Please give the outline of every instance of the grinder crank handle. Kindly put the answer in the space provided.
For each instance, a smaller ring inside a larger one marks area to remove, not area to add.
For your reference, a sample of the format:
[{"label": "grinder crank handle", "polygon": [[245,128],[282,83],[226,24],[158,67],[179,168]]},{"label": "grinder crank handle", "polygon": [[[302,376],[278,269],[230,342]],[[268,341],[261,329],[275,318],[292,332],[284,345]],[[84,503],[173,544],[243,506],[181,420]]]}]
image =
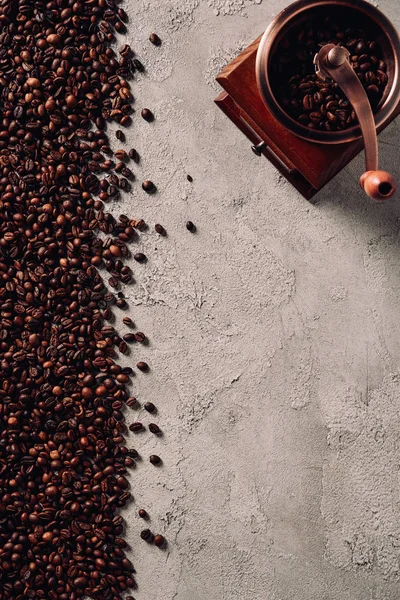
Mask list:
[{"label": "grinder crank handle", "polygon": [[360,178],[360,184],[368,196],[379,201],[384,201],[392,197],[396,190],[396,183],[392,175],[384,171],[378,170],[378,146],[376,128],[374,118],[368,97],[362,85],[348,59],[350,54],[346,48],[332,44],[324,45],[315,58],[318,76],[324,79],[329,76],[336,82],[346,95],[357,115],[364,140],[365,151],[366,171]]}]

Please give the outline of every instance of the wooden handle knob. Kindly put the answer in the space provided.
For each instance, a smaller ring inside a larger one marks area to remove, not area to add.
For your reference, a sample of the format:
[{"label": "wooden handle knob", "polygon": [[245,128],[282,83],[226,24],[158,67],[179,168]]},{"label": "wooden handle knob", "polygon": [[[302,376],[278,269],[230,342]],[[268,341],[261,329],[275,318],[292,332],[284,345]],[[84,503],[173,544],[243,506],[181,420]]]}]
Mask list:
[{"label": "wooden handle knob", "polygon": [[360,179],[360,184],[368,196],[378,201],[383,202],[391,198],[396,191],[396,183],[392,175],[384,171],[378,170],[376,171],[368,171],[363,174]]}]

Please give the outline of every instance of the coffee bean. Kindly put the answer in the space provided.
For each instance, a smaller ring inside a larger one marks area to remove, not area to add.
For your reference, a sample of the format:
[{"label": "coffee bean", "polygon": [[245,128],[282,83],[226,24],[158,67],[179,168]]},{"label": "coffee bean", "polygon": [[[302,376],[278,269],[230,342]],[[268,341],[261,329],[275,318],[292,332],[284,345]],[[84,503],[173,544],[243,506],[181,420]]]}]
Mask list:
[{"label": "coffee bean", "polygon": [[193,179],[191,175],[187,175],[187,181],[191,183],[193,182]]},{"label": "coffee bean", "polygon": [[147,341],[147,339],[144,333],[140,332],[138,332],[135,334],[135,338],[137,342],[142,343],[146,343]]},{"label": "coffee bean", "polygon": [[140,432],[144,430],[144,428],[143,424],[139,422],[136,422],[129,425],[129,430],[132,432],[136,433]]},{"label": "coffee bean", "polygon": [[143,110],[142,108],[141,114],[142,118],[148,122],[152,122],[154,120],[154,116],[150,109],[146,108],[144,108]]},{"label": "coffee bean", "polygon": [[140,162],[140,158],[138,153],[135,149],[131,149],[128,154],[130,158],[136,162],[136,163]]},{"label": "coffee bean", "polygon": [[142,184],[142,189],[148,193],[153,193],[155,190],[155,186],[153,182],[149,180],[145,180]]},{"label": "coffee bean", "polygon": [[121,130],[117,130],[115,135],[118,140],[123,141],[125,140],[125,135],[123,131]]},{"label": "coffee bean", "polygon": [[150,423],[148,427],[149,427],[150,432],[156,435],[161,436],[162,434],[162,432],[158,425],[154,424],[155,423]]},{"label": "coffee bean", "polygon": [[151,529],[145,529],[140,533],[140,537],[145,541],[148,543],[153,543],[154,537],[154,536],[150,530]]},{"label": "coffee bean", "polygon": [[123,340],[128,343],[136,342],[136,338],[135,334],[131,333],[130,333],[123,335]]},{"label": "coffee bean", "polygon": [[157,34],[153,33],[151,33],[149,37],[149,39],[152,44],[156,46],[160,46],[161,44],[161,40]]},{"label": "coffee bean", "polygon": [[140,509],[138,512],[139,516],[144,519],[146,520],[150,517],[145,509]]},{"label": "coffee bean", "polygon": [[156,546],[161,548],[162,547],[165,545],[165,538],[161,534],[157,534],[154,538],[154,543]]},{"label": "coffee bean", "polygon": [[361,42],[358,42],[355,49],[357,54],[360,55],[364,54],[368,49],[364,41],[359,41]]},{"label": "coffee bean", "polygon": [[139,361],[136,366],[142,372],[147,372],[149,371],[149,367],[148,364],[142,361]]},{"label": "coffee bean", "polygon": [[187,230],[193,233],[196,231],[196,227],[193,222],[189,221],[187,221],[186,226]]},{"label": "coffee bean", "polygon": [[369,85],[367,89],[367,93],[370,95],[376,96],[376,97],[380,94],[380,90],[379,90],[378,86],[374,85]]},{"label": "coffee bean", "polygon": [[84,588],[86,587],[88,583],[88,579],[86,577],[80,576],[82,577],[76,577],[78,578],[74,579],[73,583],[76,588]]},{"label": "coffee bean", "polygon": [[376,75],[379,81],[379,84],[383,86],[385,86],[386,85],[388,81],[388,77],[386,73],[382,70],[380,70],[380,69],[376,71]]},{"label": "coffee bean", "polygon": [[310,94],[306,94],[303,99],[303,106],[305,110],[307,110],[311,111],[313,108],[314,104],[313,100],[313,96]]},{"label": "coffee bean", "polygon": [[124,44],[119,50],[119,52],[122,57],[126,57],[131,55],[132,52],[131,48],[128,44]]},{"label": "coffee bean", "polygon": [[135,326],[133,320],[129,317],[124,317],[123,319],[123,323],[128,326],[130,327],[134,327]]},{"label": "coffee bean", "polygon": [[134,254],[134,258],[137,262],[142,263],[146,262],[146,256],[142,253],[139,252]]},{"label": "coffee bean", "polygon": [[155,231],[162,236],[166,236],[166,231],[162,225],[157,223],[155,226]]},{"label": "coffee bean", "polygon": [[155,455],[151,455],[149,461],[150,459],[150,463],[156,466],[161,464],[162,462],[161,458],[159,456]]},{"label": "coffee bean", "polygon": [[118,160],[125,161],[129,160],[129,159],[128,155],[125,150],[121,149],[114,152],[114,154]]},{"label": "coffee bean", "polygon": [[144,409],[150,413],[154,413],[156,410],[156,408],[154,404],[150,402],[148,402],[144,404]]}]

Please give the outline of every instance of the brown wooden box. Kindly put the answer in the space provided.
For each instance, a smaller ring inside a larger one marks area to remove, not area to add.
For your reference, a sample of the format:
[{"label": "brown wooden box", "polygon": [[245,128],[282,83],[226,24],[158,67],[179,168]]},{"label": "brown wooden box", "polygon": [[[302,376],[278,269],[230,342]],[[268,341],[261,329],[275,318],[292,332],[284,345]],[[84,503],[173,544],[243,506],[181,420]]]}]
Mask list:
[{"label": "brown wooden box", "polygon": [[[255,69],[256,56],[261,36],[220,72],[216,79],[224,90],[215,101],[221,109],[251,141],[255,145],[259,145],[260,153],[264,154],[274,165],[298,190],[305,198],[310,199],[363,149],[363,139],[349,143],[336,145],[315,144],[297,137],[280,124],[271,114],[261,98],[256,82]],[[400,112],[400,104],[390,120],[379,131],[383,130]]]}]

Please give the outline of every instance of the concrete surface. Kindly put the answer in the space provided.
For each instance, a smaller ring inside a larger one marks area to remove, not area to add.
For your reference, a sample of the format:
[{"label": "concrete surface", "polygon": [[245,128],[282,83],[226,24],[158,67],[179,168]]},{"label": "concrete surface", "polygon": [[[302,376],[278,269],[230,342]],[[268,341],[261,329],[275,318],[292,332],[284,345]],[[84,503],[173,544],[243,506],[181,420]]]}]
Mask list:
[{"label": "concrete surface", "polygon": [[[317,207],[306,202],[267,162],[251,154],[248,141],[212,103],[218,89],[213,80],[220,68],[261,33],[288,0],[128,0],[131,28],[128,38],[149,71],[134,84],[137,110],[147,105],[157,115],[153,125],[136,118],[128,141],[143,155],[136,172],[139,180],[150,177],[160,189],[156,196],[146,196],[137,182],[131,195],[112,209],[164,225],[170,235],[164,240],[152,232],[139,243],[149,258],[147,265],[132,264],[138,284],[126,289],[138,329],[147,333],[152,343],[146,348],[135,347],[126,364],[148,359],[152,374],[138,374],[133,391],[140,401],[152,400],[160,409],[156,419],[137,411],[131,420],[157,421],[166,433],[160,440],[148,433],[131,437],[145,459],[131,476],[135,504],[125,513],[138,582],[137,600],[398,600],[400,596],[400,394],[399,387],[400,243],[399,232],[400,198],[382,207],[366,199],[356,184],[364,165],[361,155],[320,193]],[[399,120],[380,136],[381,165],[400,179]],[[144,524],[136,515],[141,506],[150,511],[152,531],[164,533],[170,542],[166,552],[147,546],[138,536]],[[379,7],[399,26],[398,0],[381,0]],[[163,469],[153,468],[146,459],[154,451],[164,458]],[[146,41],[151,30],[158,33],[164,42],[158,49]],[[185,228],[187,218],[195,222],[199,232],[192,236]]]}]

